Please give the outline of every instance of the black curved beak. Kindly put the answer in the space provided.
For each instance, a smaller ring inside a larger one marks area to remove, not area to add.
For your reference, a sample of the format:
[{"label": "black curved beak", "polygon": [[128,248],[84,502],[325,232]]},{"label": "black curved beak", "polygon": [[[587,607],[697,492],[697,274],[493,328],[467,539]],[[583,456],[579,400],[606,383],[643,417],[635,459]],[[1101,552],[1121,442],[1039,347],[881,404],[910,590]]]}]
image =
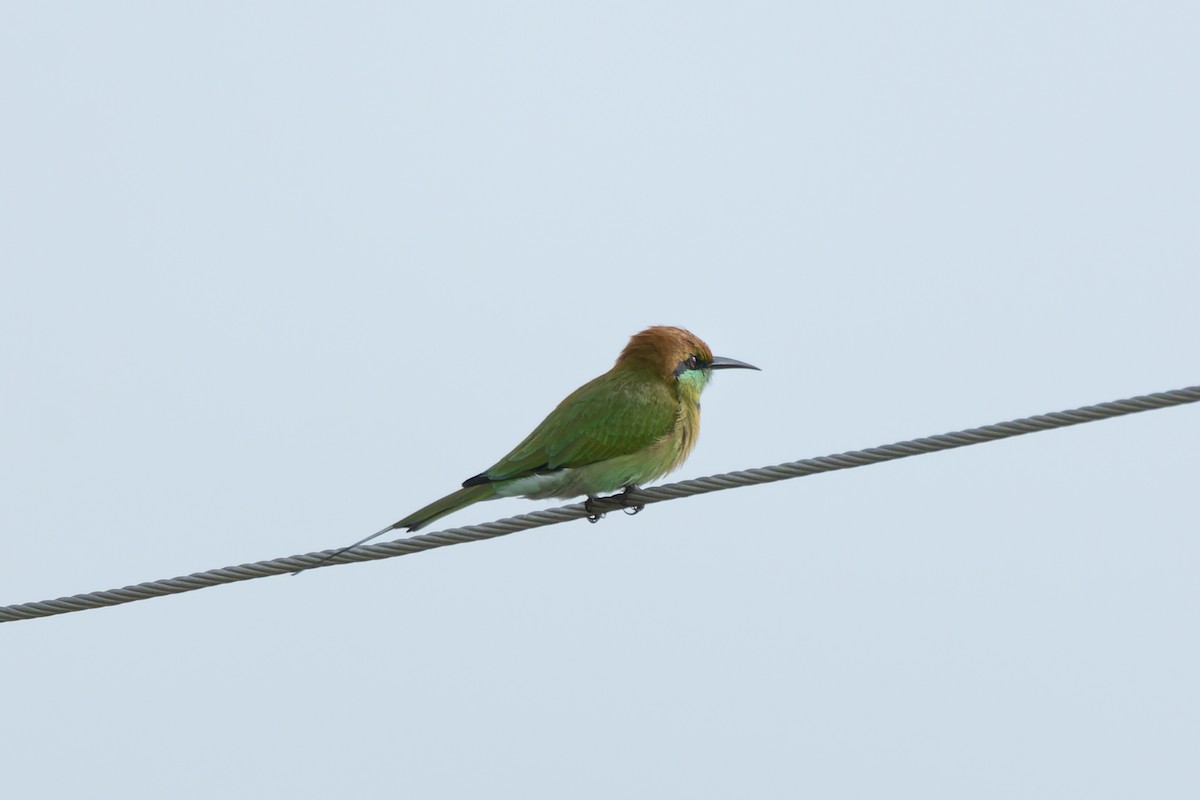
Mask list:
[{"label": "black curved beak", "polygon": [[758,367],[742,361],[730,358],[720,357],[714,357],[708,366],[711,369],[725,369],[740,368],[757,370],[762,371]]}]

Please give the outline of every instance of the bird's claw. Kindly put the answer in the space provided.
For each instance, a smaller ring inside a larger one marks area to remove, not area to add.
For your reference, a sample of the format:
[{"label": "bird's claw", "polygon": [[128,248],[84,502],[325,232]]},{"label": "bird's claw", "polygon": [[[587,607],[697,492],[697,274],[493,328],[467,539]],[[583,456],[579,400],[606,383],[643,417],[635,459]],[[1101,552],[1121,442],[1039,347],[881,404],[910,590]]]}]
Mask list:
[{"label": "bird's claw", "polygon": [[596,523],[605,517],[605,513],[596,511],[594,505],[596,498],[589,495],[584,503],[584,509],[588,512],[586,519],[591,523]]},{"label": "bird's claw", "polygon": [[639,490],[641,488],[632,484],[625,487],[621,495],[624,513],[631,516],[639,513],[645,508],[645,504],[628,505],[628,497],[631,492]]}]

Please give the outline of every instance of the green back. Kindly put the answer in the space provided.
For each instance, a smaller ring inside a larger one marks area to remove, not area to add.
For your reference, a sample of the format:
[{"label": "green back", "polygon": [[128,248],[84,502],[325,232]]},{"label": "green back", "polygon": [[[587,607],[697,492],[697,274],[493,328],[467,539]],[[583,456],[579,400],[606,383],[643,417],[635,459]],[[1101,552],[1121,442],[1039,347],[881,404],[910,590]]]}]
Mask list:
[{"label": "green back", "polygon": [[507,480],[562,468],[578,467],[633,453],[647,447],[669,433],[675,425],[679,411],[679,400],[669,385],[656,375],[640,369],[615,368],[581,387],[562,401],[524,441],[479,477],[491,481]]}]

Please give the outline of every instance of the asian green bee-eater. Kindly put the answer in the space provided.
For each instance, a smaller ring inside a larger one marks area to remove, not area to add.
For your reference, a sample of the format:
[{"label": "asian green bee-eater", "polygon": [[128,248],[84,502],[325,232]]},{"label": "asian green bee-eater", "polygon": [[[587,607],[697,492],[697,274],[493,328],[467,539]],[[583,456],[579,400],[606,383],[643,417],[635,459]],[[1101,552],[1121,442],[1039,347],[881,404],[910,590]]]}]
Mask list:
[{"label": "asian green bee-eater", "polygon": [[633,336],[610,370],[580,387],[563,400],[522,442],[490,468],[466,480],[459,489],[351,546],[354,547],[396,528],[415,531],[444,516],[478,502],[501,497],[523,496],[530,499],[589,497],[641,485],[657,479],[679,467],[697,443],[700,415],[700,396],[714,370],[733,368],[759,369],[742,361],[713,356],[709,347],[691,332],[677,327],[653,326]]}]

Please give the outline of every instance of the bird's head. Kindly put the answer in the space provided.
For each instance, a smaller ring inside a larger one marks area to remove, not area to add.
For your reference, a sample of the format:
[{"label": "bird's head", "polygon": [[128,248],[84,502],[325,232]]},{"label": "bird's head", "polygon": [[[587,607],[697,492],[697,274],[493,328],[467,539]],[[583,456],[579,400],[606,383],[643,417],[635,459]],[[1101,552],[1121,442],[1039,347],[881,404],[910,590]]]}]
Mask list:
[{"label": "bird's head", "polygon": [[685,329],[668,326],[654,326],[635,334],[617,359],[616,367],[639,368],[651,371],[664,380],[673,383],[686,394],[697,396],[707,383],[713,370],[735,368],[760,369],[752,365],[735,359],[713,356],[710,348],[701,339]]}]

